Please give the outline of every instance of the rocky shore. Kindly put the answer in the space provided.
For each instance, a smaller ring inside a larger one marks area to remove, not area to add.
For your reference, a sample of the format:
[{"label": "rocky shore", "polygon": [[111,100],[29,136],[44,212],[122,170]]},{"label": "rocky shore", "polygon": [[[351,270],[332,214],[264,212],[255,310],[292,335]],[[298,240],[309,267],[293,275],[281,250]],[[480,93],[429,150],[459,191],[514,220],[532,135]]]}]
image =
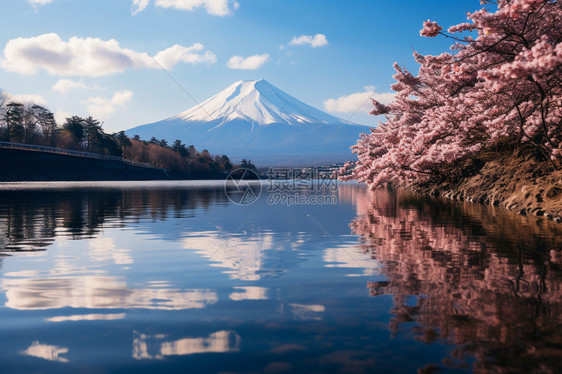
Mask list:
[{"label": "rocky shore", "polygon": [[523,215],[531,215],[543,217],[562,224],[562,170],[555,170],[550,162],[541,160],[535,154],[520,152],[499,157],[486,162],[477,173],[459,179],[453,182],[447,182],[414,189],[419,192],[428,193],[434,196],[441,196],[460,201],[467,201],[503,207]]}]

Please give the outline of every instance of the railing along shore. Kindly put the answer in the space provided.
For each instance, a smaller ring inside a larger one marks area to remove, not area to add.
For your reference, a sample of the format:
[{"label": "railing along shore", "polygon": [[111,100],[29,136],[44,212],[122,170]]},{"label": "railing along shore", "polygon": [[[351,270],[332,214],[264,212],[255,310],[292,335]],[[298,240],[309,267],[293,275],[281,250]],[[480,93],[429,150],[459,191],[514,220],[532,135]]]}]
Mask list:
[{"label": "railing along shore", "polygon": [[162,170],[166,170],[146,163],[140,163],[131,161],[118,156],[104,155],[92,153],[59,148],[25,144],[0,141],[0,148],[16,149],[52,153],[57,154],[77,156],[80,157],[104,160],[111,160],[123,162],[129,165]]}]

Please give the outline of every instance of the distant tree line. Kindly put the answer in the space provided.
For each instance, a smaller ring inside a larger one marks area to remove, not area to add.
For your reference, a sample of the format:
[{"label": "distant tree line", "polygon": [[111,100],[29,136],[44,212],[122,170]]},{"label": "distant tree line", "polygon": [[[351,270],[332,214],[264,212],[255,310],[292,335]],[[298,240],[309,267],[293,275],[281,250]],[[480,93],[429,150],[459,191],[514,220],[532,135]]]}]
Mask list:
[{"label": "distant tree line", "polygon": [[[100,121],[90,116],[85,118],[74,116],[68,117],[62,125],[57,124],[54,114],[44,106],[33,104],[26,104],[10,101],[8,96],[0,93],[0,141],[55,147],[65,149],[82,151],[112,156],[119,156],[131,161],[150,164],[156,167],[186,172],[206,173],[229,172],[236,167],[226,155],[212,155],[206,149],[200,152],[192,145],[187,146],[179,139],[170,144],[164,139],[159,140],[154,137],[147,141],[143,140],[137,135],[130,138],[122,131],[110,134],[104,132]],[[243,167],[255,169],[254,165],[249,161],[243,160]]]}]

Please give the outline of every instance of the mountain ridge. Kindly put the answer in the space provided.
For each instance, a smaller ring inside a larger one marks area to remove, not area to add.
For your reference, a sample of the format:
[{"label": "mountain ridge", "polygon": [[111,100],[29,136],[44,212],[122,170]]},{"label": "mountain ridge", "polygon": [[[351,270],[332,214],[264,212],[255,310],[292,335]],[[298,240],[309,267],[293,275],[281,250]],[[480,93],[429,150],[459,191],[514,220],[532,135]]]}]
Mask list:
[{"label": "mountain ridge", "polygon": [[139,135],[146,140],[154,136],[159,139],[163,138],[170,142],[178,139],[187,144],[193,144],[199,149],[206,149],[215,154],[226,154],[236,162],[244,158],[253,160],[259,166],[282,166],[316,165],[353,160],[353,155],[348,147],[355,143],[361,132],[366,132],[368,128],[338,118],[313,107],[293,97],[264,80],[238,81],[200,104],[176,115],[154,123],[135,127],[125,132],[129,135]]}]

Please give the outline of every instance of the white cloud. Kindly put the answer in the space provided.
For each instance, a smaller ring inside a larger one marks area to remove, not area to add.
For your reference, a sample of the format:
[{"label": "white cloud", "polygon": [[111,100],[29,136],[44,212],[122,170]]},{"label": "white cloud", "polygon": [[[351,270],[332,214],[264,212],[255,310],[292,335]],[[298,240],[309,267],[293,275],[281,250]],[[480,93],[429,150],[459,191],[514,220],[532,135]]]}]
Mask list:
[{"label": "white cloud", "polygon": [[71,113],[68,112],[58,111],[54,113],[55,118],[55,121],[59,124],[65,123],[66,119],[67,118],[71,117]]},{"label": "white cloud", "polygon": [[87,109],[89,114],[99,119],[103,119],[115,112],[116,107],[122,106],[131,101],[133,94],[131,91],[126,90],[122,90],[115,93],[112,98],[96,97],[91,97],[84,101],[83,100],[83,104],[88,104]]},{"label": "white cloud", "polygon": [[[0,65],[6,70],[23,74],[34,74],[43,69],[52,75],[67,76],[83,76],[96,77],[119,73],[131,68],[158,68],[152,57],[145,53],[123,48],[119,44],[115,39],[107,40],[102,40],[98,38],[82,38],[74,36],[67,41],[62,40],[56,33],[51,33],[29,38],[18,38],[8,41],[4,50],[4,58],[0,58]],[[216,61],[215,55],[208,51],[202,54],[204,48],[201,44],[195,43],[190,47],[174,46],[158,53],[168,57],[168,61],[184,62],[194,64]],[[168,56],[180,54],[179,58],[172,59]]]},{"label": "white cloud", "polygon": [[92,89],[96,87],[93,87],[89,86],[82,82],[78,81],[74,81],[67,79],[59,79],[52,87],[53,90],[62,94],[70,90],[77,89]]},{"label": "white cloud", "polygon": [[92,261],[112,261],[118,265],[128,265],[134,262],[129,249],[125,248],[118,248],[113,238],[109,237],[99,237],[89,241],[90,250],[89,255]]},{"label": "white cloud", "polygon": [[246,58],[239,56],[234,56],[228,61],[227,66],[232,69],[241,70],[255,70],[263,66],[269,59],[270,55],[266,53],[261,55],[253,55]]},{"label": "white cloud", "polygon": [[132,15],[135,15],[142,11],[148,6],[149,2],[149,0],[133,0],[133,2],[131,10]]},{"label": "white cloud", "polygon": [[32,345],[25,350],[21,352],[22,354],[47,360],[52,361],[66,363],[70,361],[66,358],[60,356],[63,354],[68,353],[68,348],[51,345],[42,344],[36,340]]},{"label": "white cloud", "polygon": [[365,87],[365,92],[356,93],[346,96],[342,96],[335,99],[329,99],[324,102],[325,109],[330,112],[350,113],[358,111],[370,113],[373,109],[370,98],[378,101],[384,104],[390,103],[394,98],[394,93],[390,92],[384,93],[375,93],[374,87],[370,86]]},{"label": "white cloud", "polygon": [[233,287],[237,291],[230,294],[229,297],[230,299],[235,301],[250,300],[266,300],[268,299],[267,295],[268,289],[261,287],[248,286],[246,287]]},{"label": "white cloud", "polygon": [[43,5],[48,4],[52,2],[52,0],[28,0],[29,3],[33,5]]},{"label": "white cloud", "polygon": [[51,317],[46,319],[46,321],[53,322],[81,321],[110,320],[115,320],[124,319],[126,315],[125,313],[121,313],[117,314],[91,314],[79,315],[61,316]]},{"label": "white cloud", "polygon": [[155,5],[164,8],[174,8],[180,10],[192,11],[201,7],[205,8],[208,14],[219,16],[231,15],[232,11],[239,8],[239,3],[234,0],[156,0]]},{"label": "white cloud", "polygon": [[298,37],[294,37],[289,44],[294,45],[303,45],[308,44],[312,46],[314,48],[323,46],[328,45],[327,37],[323,34],[317,34],[313,36],[307,35],[302,35],[297,38]]},{"label": "white cloud", "polygon": [[4,93],[4,95],[8,97],[8,102],[12,102],[24,104],[29,104],[46,105],[47,101],[41,96],[36,94],[14,94]]},{"label": "white cloud", "polygon": [[205,49],[203,45],[199,43],[195,43],[190,47],[185,47],[177,44],[165,50],[161,51],[154,57],[156,61],[165,68],[167,69],[171,68],[180,62],[192,64],[206,63],[210,64],[215,63],[217,59],[214,53],[207,51],[203,54],[199,54]]}]

